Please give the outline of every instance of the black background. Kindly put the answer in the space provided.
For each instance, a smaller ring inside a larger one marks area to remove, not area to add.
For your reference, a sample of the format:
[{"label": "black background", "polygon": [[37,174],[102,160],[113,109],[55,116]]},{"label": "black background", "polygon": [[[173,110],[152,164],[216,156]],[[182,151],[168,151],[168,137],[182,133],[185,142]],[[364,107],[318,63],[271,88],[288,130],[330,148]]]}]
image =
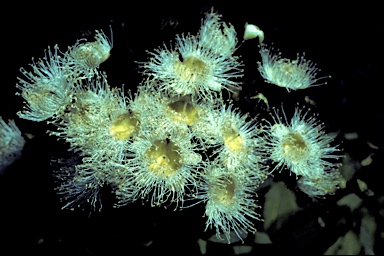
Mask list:
[{"label": "black background", "polygon": [[[85,8],[68,3],[40,5],[36,4],[21,4],[3,11],[11,13],[2,21],[3,63],[1,88],[0,113],[4,120],[14,119],[23,134],[28,133],[35,135],[34,139],[27,140],[21,159],[8,168],[0,178],[2,223],[7,229],[0,231],[5,237],[0,241],[2,249],[10,245],[7,255],[16,255],[20,252],[31,255],[201,255],[196,242],[198,238],[207,239],[213,232],[204,233],[203,207],[199,206],[178,212],[171,209],[153,208],[140,202],[117,210],[112,207],[113,201],[107,188],[103,195],[104,207],[102,212],[89,215],[87,211],[61,211],[59,199],[55,194],[50,159],[64,155],[66,148],[63,143],[46,134],[47,125],[18,118],[15,113],[21,109],[23,99],[15,95],[15,85],[20,67],[28,67],[32,57],[43,57],[44,49],[57,44],[64,51],[85,33],[92,33],[88,38],[92,40],[94,29],[101,29],[110,36],[109,25],[112,25],[114,46],[109,60],[101,65],[101,69],[107,73],[109,83],[113,86],[124,86],[134,91],[141,79],[136,61],[145,61],[148,57],[146,50],[151,51],[165,43],[169,46],[176,34],[187,33],[197,34],[204,13],[212,7],[223,15],[223,21],[234,24],[241,42],[245,22],[259,26],[265,33],[265,42],[281,50],[284,57],[295,58],[297,53],[306,53],[306,58],[314,61],[321,70],[319,76],[332,76],[325,85],[289,93],[283,88],[264,83],[257,70],[257,61],[261,60],[255,40],[246,41],[237,51],[245,65],[245,76],[241,82],[243,87],[237,106],[253,115],[258,114],[263,115],[263,104],[256,108],[257,101],[249,98],[260,91],[267,97],[271,106],[279,107],[282,101],[289,114],[297,102],[305,106],[304,96],[309,96],[317,102],[315,109],[330,131],[343,133],[358,132],[360,137],[357,141],[343,143],[343,148],[359,161],[374,152],[374,163],[360,175],[376,193],[375,199],[384,194],[379,176],[383,170],[382,163],[384,141],[383,79],[383,19],[379,5],[362,2],[358,5],[348,5],[308,2],[304,4],[252,3],[233,2],[227,3],[203,2],[163,2],[151,3],[142,1],[132,4],[122,3],[93,2]],[[251,255],[281,252],[322,254],[343,232],[343,228],[328,229],[322,233],[301,232],[300,227],[304,227],[325,207],[332,216],[330,223],[336,223],[344,214],[343,209],[335,208],[335,201],[357,188],[352,185],[324,202],[310,203],[303,198],[307,211],[296,219],[297,223],[270,235],[274,240],[272,245],[255,247]],[[211,243],[208,247],[207,255],[230,255],[231,246]],[[366,145],[367,140],[380,148],[374,151]],[[383,252],[383,246],[377,245],[376,253]],[[250,239],[244,243],[255,246]],[[154,241],[151,246],[143,246],[150,241]]]}]

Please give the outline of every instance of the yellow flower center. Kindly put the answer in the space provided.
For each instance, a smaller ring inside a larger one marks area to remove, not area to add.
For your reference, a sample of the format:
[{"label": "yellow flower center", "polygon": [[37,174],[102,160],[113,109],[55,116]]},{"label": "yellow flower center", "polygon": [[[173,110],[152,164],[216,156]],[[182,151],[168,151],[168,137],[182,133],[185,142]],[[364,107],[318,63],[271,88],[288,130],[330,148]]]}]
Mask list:
[{"label": "yellow flower center", "polygon": [[224,179],[220,179],[222,183],[213,185],[213,195],[212,200],[216,202],[218,204],[224,205],[228,205],[232,204],[235,199],[235,190],[236,186],[235,181],[231,178],[228,178]]},{"label": "yellow flower center", "polygon": [[244,146],[244,142],[242,138],[239,133],[237,133],[234,129],[230,128],[230,130],[224,134],[224,142],[227,147],[234,153],[238,153],[244,151],[245,147]]},{"label": "yellow flower center", "polygon": [[208,65],[205,62],[198,58],[194,57],[186,57],[182,62],[178,62],[175,66],[175,72],[179,75],[181,79],[186,80],[193,82],[198,82],[206,79],[209,69]]},{"label": "yellow flower center", "polygon": [[161,140],[155,141],[146,153],[147,161],[148,159],[149,164],[148,168],[153,174],[160,177],[167,178],[177,173],[177,172],[181,167],[181,157],[179,153],[179,147],[171,141],[167,139],[168,140]]},{"label": "yellow flower center", "polygon": [[291,133],[285,138],[282,144],[282,148],[285,155],[290,158],[296,160],[297,160],[305,156],[306,152],[307,146],[304,140],[300,134],[295,133]]},{"label": "yellow flower center", "polygon": [[121,115],[120,115],[111,126],[110,129],[110,134],[117,140],[127,140],[132,137],[136,135],[138,132],[138,119],[137,119],[130,113],[126,113]]},{"label": "yellow flower center", "polygon": [[185,123],[190,126],[194,124],[198,119],[198,114],[199,110],[195,105],[190,102],[190,99],[182,99],[178,100],[167,105],[172,111],[172,118],[175,122],[180,123]]}]

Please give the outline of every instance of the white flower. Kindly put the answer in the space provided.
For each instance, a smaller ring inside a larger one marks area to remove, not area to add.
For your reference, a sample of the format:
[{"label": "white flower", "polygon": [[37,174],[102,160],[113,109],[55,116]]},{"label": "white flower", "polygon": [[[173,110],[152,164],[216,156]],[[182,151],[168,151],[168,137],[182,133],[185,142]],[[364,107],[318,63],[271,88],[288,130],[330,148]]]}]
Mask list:
[{"label": "white flower", "polygon": [[150,201],[152,206],[176,203],[175,208],[178,208],[179,204],[183,205],[185,195],[188,190],[197,190],[197,178],[199,169],[202,163],[202,157],[199,153],[195,152],[195,145],[192,140],[192,134],[186,129],[170,123],[164,126],[157,123],[155,119],[152,125],[155,126],[149,130],[152,132],[141,131],[129,149],[134,153],[134,157],[129,161],[129,165],[122,166],[122,169],[127,168],[129,173],[132,169],[133,178],[125,179],[119,187],[116,193],[119,199],[119,205],[124,205],[132,199],[130,197],[128,201],[125,198],[125,191],[131,187],[133,190],[133,199],[144,199]]},{"label": "white flower", "polygon": [[311,176],[303,176],[297,181],[298,188],[309,196],[314,198],[321,197],[328,194],[333,194],[336,190],[340,188],[340,185],[344,180],[341,174],[338,170],[333,170],[326,172],[322,169],[315,170],[312,170]]},{"label": "white flower", "polygon": [[25,144],[25,140],[21,134],[20,130],[15,124],[14,120],[9,120],[7,124],[0,116],[0,173],[4,171],[6,167],[7,167],[11,164],[17,159],[21,156],[23,148]]},{"label": "white flower", "polygon": [[113,47],[113,43],[112,28],[111,30],[111,40],[105,35],[103,31],[95,31],[95,42],[86,42],[85,43],[86,39],[79,39],[76,44],[68,48],[67,52],[65,54],[66,58],[63,63],[65,63],[66,67],[73,73],[74,77],[81,79],[90,78],[94,76],[99,74],[98,69],[101,63],[105,62],[110,56],[110,52]]},{"label": "white flower", "polygon": [[56,119],[62,115],[67,105],[72,101],[72,95],[73,83],[69,75],[63,67],[61,62],[62,58],[59,54],[59,50],[56,44],[52,53],[49,47],[45,53],[45,57],[37,62],[30,64],[33,70],[33,73],[28,71],[23,68],[20,69],[21,73],[26,77],[26,80],[18,78],[19,82],[16,86],[22,92],[15,94],[24,97],[25,103],[24,110],[17,113],[21,118],[33,121],[43,121],[51,118]]},{"label": "white flower", "polygon": [[137,122],[137,117],[129,111],[127,100],[122,91],[116,88],[110,88],[105,77],[99,77],[98,79],[89,81],[86,85],[78,84],[74,92],[74,100],[70,105],[61,120],[54,122],[58,129],[57,131],[49,131],[50,134],[60,137],[70,144],[72,150],[77,151],[81,151],[84,156],[92,156],[96,159],[107,155],[115,159],[120,157],[126,149],[130,142],[130,138],[137,134],[139,128]]},{"label": "white flower", "polygon": [[230,56],[234,53],[237,48],[237,39],[236,32],[233,25],[221,21],[221,15],[215,12],[214,13],[212,8],[211,11],[205,14],[205,19],[202,20],[202,24],[198,34],[198,41],[201,46],[209,49],[217,54],[222,55]]},{"label": "white flower", "polygon": [[260,215],[255,212],[256,206],[256,195],[255,191],[260,182],[249,175],[242,172],[234,172],[229,170],[223,165],[217,162],[211,162],[207,168],[203,176],[203,183],[201,184],[199,192],[196,197],[199,200],[206,202],[205,211],[205,216],[207,217],[206,226],[206,230],[214,228],[218,239],[223,240],[222,234],[224,234],[226,240],[230,244],[230,234],[232,231],[242,240],[246,233],[250,232],[254,233],[256,230],[254,226],[253,220],[261,220]]},{"label": "white flower", "polygon": [[270,159],[277,163],[275,169],[280,169],[285,166],[292,172],[299,176],[308,176],[313,177],[312,172],[315,170],[327,170],[338,167],[338,163],[330,162],[329,159],[337,159],[342,156],[334,153],[340,151],[336,146],[329,145],[335,139],[335,135],[326,134],[324,130],[324,126],[315,116],[307,117],[308,112],[304,113],[296,107],[293,117],[288,121],[283,110],[284,119],[279,116],[278,112],[274,110],[275,116],[272,116],[274,120],[274,124],[268,123],[264,130],[266,136],[267,144],[266,148],[270,153]]},{"label": "white flower", "polygon": [[258,69],[263,78],[269,83],[274,84],[281,87],[285,87],[288,91],[292,90],[303,89],[314,86],[318,86],[326,83],[327,82],[320,83],[316,83],[319,81],[326,78],[329,78],[329,76],[325,77],[316,78],[317,72],[320,71],[312,61],[306,60],[304,55],[300,56],[298,54],[296,60],[290,60],[285,58],[281,58],[281,53],[274,54],[271,49],[262,44],[260,48],[260,53],[262,57],[262,62],[258,62]]},{"label": "white flower", "polygon": [[[143,73],[163,82],[158,84],[160,91],[168,91],[173,94],[183,96],[188,95],[213,101],[217,96],[221,94],[222,88],[231,91],[239,87],[238,82],[233,80],[243,76],[243,67],[242,63],[238,61],[238,57],[232,55],[236,41],[233,37],[234,32],[226,25],[222,26],[227,27],[226,32],[222,34],[221,29],[221,25],[215,13],[207,16],[208,17],[197,37],[190,35],[177,35],[175,49],[169,49],[164,45],[163,49],[159,48],[150,53],[152,56],[149,61],[141,64],[144,69]],[[223,48],[225,53],[218,51],[216,47]],[[213,26],[209,28],[209,23]]]}]

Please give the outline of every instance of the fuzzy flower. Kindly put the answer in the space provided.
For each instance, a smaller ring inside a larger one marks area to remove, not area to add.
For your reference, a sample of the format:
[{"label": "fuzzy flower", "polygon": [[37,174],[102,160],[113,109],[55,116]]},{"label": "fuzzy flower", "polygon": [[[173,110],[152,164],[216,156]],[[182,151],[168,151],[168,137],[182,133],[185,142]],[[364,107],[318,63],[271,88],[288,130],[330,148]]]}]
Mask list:
[{"label": "fuzzy flower", "polygon": [[156,122],[163,125],[169,124],[176,125],[181,128],[194,130],[194,128],[199,122],[203,122],[207,112],[215,108],[214,102],[208,102],[196,99],[190,95],[183,96],[170,94],[166,91],[157,91],[156,89],[162,81],[158,81],[149,79],[146,79],[138,88],[135,98],[130,104],[130,109],[142,118],[141,126],[144,127],[148,126],[150,128]]},{"label": "fuzzy flower", "polygon": [[306,60],[304,54],[301,56],[298,54],[295,60],[286,59],[281,57],[281,53],[273,53],[273,48],[267,48],[263,43],[260,48],[260,53],[262,58],[262,62],[258,62],[258,69],[261,75],[267,82],[281,87],[285,87],[288,91],[292,90],[303,89],[314,86],[326,84],[326,82],[318,83],[321,79],[329,78],[329,76],[316,78],[318,71],[320,71],[312,61]]},{"label": "fuzzy flower", "polygon": [[[165,124],[158,124],[155,119],[151,128],[147,126],[146,129],[141,129],[139,134],[129,149],[134,153],[134,157],[130,160],[129,165],[121,166],[123,172],[125,167],[130,173],[133,167],[133,180],[129,177],[122,182],[116,193],[120,201],[119,205],[126,205],[125,191],[133,188],[134,192],[134,199],[142,199],[150,201],[152,206],[159,206],[165,203],[176,203],[176,209],[181,204],[182,207],[186,192],[197,190],[197,177],[199,168],[202,168],[202,156],[195,151],[195,145],[192,140],[192,135],[188,130],[171,123]],[[130,202],[131,198],[127,201]]]},{"label": "fuzzy flower", "polygon": [[43,121],[51,118],[56,119],[62,115],[67,105],[69,105],[72,99],[72,90],[74,85],[70,75],[66,72],[61,63],[62,58],[59,54],[59,50],[57,45],[55,45],[53,53],[49,48],[45,53],[45,57],[37,62],[30,64],[33,70],[33,73],[21,68],[20,70],[26,79],[18,78],[19,82],[15,85],[21,92],[15,94],[24,97],[25,103],[24,110],[17,113],[19,117],[25,119],[33,121]]},{"label": "fuzzy flower", "polygon": [[205,215],[207,218],[205,230],[215,228],[217,239],[224,240],[223,235],[229,244],[230,242],[230,235],[232,231],[242,240],[248,232],[254,233],[256,230],[254,226],[253,220],[261,220],[260,216],[255,211],[258,206],[256,204],[256,195],[255,190],[259,184],[253,177],[241,172],[237,172],[229,171],[226,167],[219,163],[215,162],[211,162],[204,173],[203,180],[204,180],[196,197],[206,203],[205,210]]},{"label": "fuzzy flower", "polygon": [[314,116],[307,117],[308,112],[304,113],[296,107],[294,114],[289,123],[284,112],[284,118],[281,118],[276,110],[274,110],[275,117],[272,115],[275,124],[268,123],[264,130],[267,142],[266,148],[270,153],[270,159],[277,163],[274,169],[280,169],[286,167],[298,176],[306,176],[313,177],[312,170],[327,170],[337,168],[338,164],[328,161],[331,159],[338,159],[342,156],[336,152],[341,151],[335,146],[330,146],[336,135],[326,134],[324,130],[324,125]]},{"label": "fuzzy flower", "polygon": [[20,130],[15,124],[14,120],[9,120],[7,124],[0,116],[0,174],[11,164],[17,159],[21,156],[23,148],[25,144],[25,140],[21,134]]},{"label": "fuzzy flower", "polygon": [[65,59],[63,62],[69,70],[73,73],[75,77],[80,79],[91,78],[94,76],[99,74],[98,69],[101,63],[105,62],[110,56],[110,52],[113,47],[112,28],[111,30],[111,40],[105,35],[103,31],[95,30],[95,41],[91,42],[86,42],[86,39],[83,38],[78,40],[75,45],[69,47],[65,55]]},{"label": "fuzzy flower", "polygon": [[205,14],[205,18],[202,20],[202,24],[198,34],[199,44],[203,47],[207,48],[220,55],[225,55],[230,56],[234,53],[237,48],[237,34],[233,25],[221,21],[221,15],[211,9],[211,11]]},{"label": "fuzzy flower", "polygon": [[[233,80],[243,76],[243,67],[242,63],[238,61],[238,57],[231,55],[233,46],[229,35],[222,35],[217,21],[213,20],[214,27],[208,29],[204,24],[202,30],[197,37],[190,35],[177,35],[175,49],[168,49],[164,44],[164,48],[159,48],[150,53],[151,57],[148,62],[141,64],[144,69],[144,74],[153,76],[156,79],[164,82],[159,84],[159,90],[164,91],[168,91],[173,94],[182,96],[189,95],[203,99],[213,100],[224,89],[232,91],[239,87],[238,82]],[[222,54],[216,51],[211,44],[209,40],[216,40],[221,42],[220,46],[230,53]],[[210,31],[217,28],[220,31]]]},{"label": "fuzzy flower", "polygon": [[66,112],[62,119],[54,123],[57,127],[57,131],[50,131],[49,133],[62,139],[69,143],[72,150],[81,152],[86,156],[91,156],[96,158],[108,156],[114,159],[119,158],[126,150],[131,138],[138,132],[138,120],[134,113],[130,112],[128,105],[129,97],[127,98],[122,91],[116,88],[110,88],[104,76],[88,82],[86,85],[78,84],[74,93],[74,100],[68,107]]},{"label": "fuzzy flower", "polygon": [[336,190],[340,188],[342,183],[344,180],[341,174],[338,170],[334,170],[327,172],[322,171],[324,170],[312,170],[312,174],[309,176],[303,176],[297,181],[298,188],[309,196],[315,198],[322,197],[329,194],[334,194]]},{"label": "fuzzy flower", "polygon": [[71,210],[79,208],[83,210],[87,209],[91,213],[97,210],[100,212],[103,206],[101,196],[102,198],[101,191],[104,186],[109,186],[113,189],[118,185],[117,183],[121,178],[120,173],[116,171],[116,166],[112,164],[111,159],[106,158],[95,161],[95,159],[91,157],[86,157],[71,153],[67,158],[53,159],[51,163],[55,180],[57,186],[55,189],[62,203],[62,209],[67,209]]},{"label": "fuzzy flower", "polygon": [[216,159],[230,170],[240,170],[243,172],[251,172],[262,180],[266,178],[263,172],[263,161],[266,156],[263,147],[264,143],[261,136],[261,132],[256,121],[249,118],[248,114],[241,114],[238,110],[226,105],[219,105],[219,107],[214,109],[212,108],[205,113],[192,129],[196,138],[200,139],[205,146],[210,149],[212,159]]}]

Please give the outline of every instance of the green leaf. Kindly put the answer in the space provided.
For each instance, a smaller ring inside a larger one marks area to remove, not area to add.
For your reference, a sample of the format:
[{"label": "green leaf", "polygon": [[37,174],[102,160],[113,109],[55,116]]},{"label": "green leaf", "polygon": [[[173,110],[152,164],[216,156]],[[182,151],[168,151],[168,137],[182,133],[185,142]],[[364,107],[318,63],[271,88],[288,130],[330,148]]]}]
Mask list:
[{"label": "green leaf", "polygon": [[263,210],[264,224],[264,229],[267,230],[271,225],[276,220],[278,229],[282,223],[281,217],[286,216],[299,210],[300,210],[296,202],[296,198],[294,194],[291,190],[287,189],[284,183],[280,181],[281,182],[274,183],[266,194],[265,197],[265,202]]},{"label": "green leaf", "polygon": [[361,245],[356,234],[351,230],[349,230],[343,237],[339,237],[335,243],[328,248],[324,255],[357,255],[360,253],[361,249]]}]

